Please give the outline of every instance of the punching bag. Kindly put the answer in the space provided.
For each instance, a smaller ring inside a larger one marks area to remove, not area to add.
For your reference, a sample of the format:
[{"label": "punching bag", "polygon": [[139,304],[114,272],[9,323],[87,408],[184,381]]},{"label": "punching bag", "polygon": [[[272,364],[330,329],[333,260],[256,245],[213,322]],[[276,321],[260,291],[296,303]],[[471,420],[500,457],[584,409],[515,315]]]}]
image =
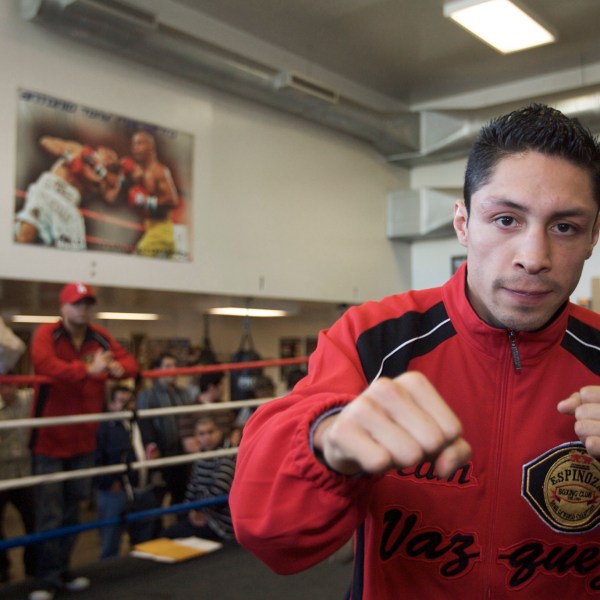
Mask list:
[{"label": "punching bag", "polygon": [[[230,396],[232,401],[250,399],[255,397],[254,392],[254,388],[257,377],[263,374],[262,368],[250,368],[248,369],[241,369],[231,370],[230,375]],[[231,357],[231,362],[236,363],[250,362],[262,360],[260,354],[255,350],[250,331],[250,319],[247,315],[244,320],[243,332],[239,348]]]},{"label": "punching bag", "polygon": [[218,361],[215,353],[213,350],[210,338],[209,329],[209,315],[205,313],[204,318],[204,334],[203,345],[200,350],[198,360],[199,364],[206,365],[216,364]]}]

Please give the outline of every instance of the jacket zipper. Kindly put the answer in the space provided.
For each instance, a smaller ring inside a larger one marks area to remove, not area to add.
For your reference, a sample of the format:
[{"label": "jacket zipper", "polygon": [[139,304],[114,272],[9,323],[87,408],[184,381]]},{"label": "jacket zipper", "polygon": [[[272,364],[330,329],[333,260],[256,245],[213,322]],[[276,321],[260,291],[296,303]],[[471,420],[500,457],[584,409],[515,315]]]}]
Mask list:
[{"label": "jacket zipper", "polygon": [[[517,343],[517,333],[513,330],[509,330],[508,333],[510,348],[511,358],[510,362],[504,362],[505,366],[502,370],[501,380],[502,384],[498,398],[498,426],[496,431],[495,446],[495,451],[493,461],[494,464],[499,464],[499,460],[502,454],[507,405],[511,379],[509,366],[511,361],[516,374],[520,374],[522,366],[520,355]],[[498,490],[500,486],[499,478],[495,477],[492,482],[491,496],[492,500],[492,504],[490,514],[489,539],[486,552],[489,577],[485,597],[489,599],[493,597],[492,579],[491,574],[495,562],[494,558],[495,546],[494,542],[495,536],[498,506]]]},{"label": "jacket zipper", "polygon": [[508,335],[509,335],[509,339],[511,350],[513,364],[516,371],[520,372],[522,367],[521,362],[520,356],[517,344],[517,333],[513,330],[509,330]]}]

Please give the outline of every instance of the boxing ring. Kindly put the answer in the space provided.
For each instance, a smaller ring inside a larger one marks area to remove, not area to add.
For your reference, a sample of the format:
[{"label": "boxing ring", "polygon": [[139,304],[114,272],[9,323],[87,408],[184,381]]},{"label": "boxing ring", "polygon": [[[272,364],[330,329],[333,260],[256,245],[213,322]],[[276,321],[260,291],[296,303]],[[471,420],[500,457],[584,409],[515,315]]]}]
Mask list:
[{"label": "boxing ring", "polygon": [[[345,598],[352,575],[352,566],[348,556],[342,553],[301,573],[285,576],[277,575],[234,541],[219,550],[188,561],[170,564],[125,555],[77,567],[77,572],[90,578],[93,586],[76,594],[79,600],[94,600],[138,598],[164,600],[186,600],[191,596],[208,597],[217,600],[306,600],[332,600]],[[258,406],[273,399],[268,398],[164,408],[56,417],[0,421],[0,431],[12,427],[27,428],[110,420],[139,420],[160,415],[207,412]],[[0,549],[8,550],[111,525],[124,524],[139,519],[152,518],[226,502],[227,495],[205,501],[185,503],[137,512],[130,512],[114,519],[86,521],[74,526],[10,538],[0,542]],[[206,452],[201,452],[88,469],[0,481],[0,490],[109,473],[122,473],[130,469],[137,470],[192,462],[197,459],[236,454],[237,447]],[[203,373],[306,364],[308,358],[294,358],[146,371],[140,374],[149,379],[167,376],[197,376]],[[0,596],[5,600],[23,600],[30,588],[30,581],[23,579],[0,587]],[[0,376],[0,381],[36,387],[52,381],[44,376]]]},{"label": "boxing ring", "polygon": [[[108,421],[128,421],[133,422],[158,416],[235,410],[247,407],[256,407],[274,398],[255,399],[169,407],[84,414],[59,417],[41,417],[0,421],[0,432],[4,429],[51,427],[57,425],[74,425],[81,423]],[[125,473],[130,470],[148,469],[190,463],[200,458],[214,458],[237,454],[237,447],[206,452],[198,452],[99,467],[10,479],[0,480],[0,491],[80,478],[108,474]],[[307,358],[289,358],[276,360],[267,360],[170,369],[157,369],[141,372],[142,378],[153,379],[229,371],[270,367],[299,365],[307,362]],[[45,534],[36,534],[35,539],[28,535],[15,539],[0,541],[0,550],[37,542],[74,533],[72,527],[68,531],[54,530]],[[43,383],[52,384],[51,378],[34,375],[0,375],[0,382],[22,385],[32,385],[36,387]],[[171,512],[178,512],[185,509],[173,510],[169,507],[157,510],[156,515]],[[111,522],[97,521],[95,527],[114,524]],[[198,508],[187,504],[182,504],[187,508]],[[133,521],[136,517],[132,513],[129,518]],[[85,529],[94,528],[82,523]],[[228,497],[223,497],[222,502],[226,501]]]}]

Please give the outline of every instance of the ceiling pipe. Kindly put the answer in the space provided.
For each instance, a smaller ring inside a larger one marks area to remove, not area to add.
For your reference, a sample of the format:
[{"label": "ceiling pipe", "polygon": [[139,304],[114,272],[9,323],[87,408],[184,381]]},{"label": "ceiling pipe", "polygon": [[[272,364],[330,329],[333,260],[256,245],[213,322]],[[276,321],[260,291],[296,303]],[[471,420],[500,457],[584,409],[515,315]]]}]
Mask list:
[{"label": "ceiling pipe", "polygon": [[593,130],[600,129],[600,88],[580,89],[571,92],[473,110],[384,112],[342,95],[337,91],[303,76],[255,61],[201,39],[160,21],[156,14],[117,0],[20,0],[22,18],[41,24],[70,37],[125,56],[142,63],[309,120],[366,141],[378,150],[389,162],[407,167],[450,160],[465,156],[482,125],[495,116],[502,114],[534,99],[554,106],[570,116],[579,118],[584,125]]},{"label": "ceiling pipe", "polygon": [[417,114],[406,111],[402,113],[388,113],[366,106],[303,76],[254,61],[246,56],[241,56],[161,22],[157,14],[135,8],[123,2],[111,0],[21,0],[21,14],[24,19],[46,26],[65,35],[183,77],[299,116],[367,141],[384,155],[418,150],[419,119]]}]

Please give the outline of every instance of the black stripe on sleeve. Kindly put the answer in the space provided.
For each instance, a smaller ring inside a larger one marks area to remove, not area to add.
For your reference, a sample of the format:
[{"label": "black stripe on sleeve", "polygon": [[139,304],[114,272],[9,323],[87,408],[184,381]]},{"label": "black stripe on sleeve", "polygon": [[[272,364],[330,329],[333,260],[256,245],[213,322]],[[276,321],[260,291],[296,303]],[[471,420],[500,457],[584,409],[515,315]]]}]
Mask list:
[{"label": "black stripe on sleeve", "polygon": [[91,339],[96,340],[103,349],[103,350],[107,351],[111,349],[110,343],[108,339],[98,332],[97,331],[93,331],[90,337]]},{"label": "black stripe on sleeve", "polygon": [[370,382],[379,376],[394,377],[406,371],[409,363],[412,358],[429,353],[439,345],[456,334],[455,330],[448,317],[444,304],[440,302],[422,314],[414,311],[408,312],[397,318],[384,321],[362,333],[357,340],[357,349],[366,378]]},{"label": "black stripe on sleeve", "polygon": [[561,344],[561,346],[575,357],[596,375],[600,375],[600,331],[597,329],[573,317],[569,317],[566,333]]}]

